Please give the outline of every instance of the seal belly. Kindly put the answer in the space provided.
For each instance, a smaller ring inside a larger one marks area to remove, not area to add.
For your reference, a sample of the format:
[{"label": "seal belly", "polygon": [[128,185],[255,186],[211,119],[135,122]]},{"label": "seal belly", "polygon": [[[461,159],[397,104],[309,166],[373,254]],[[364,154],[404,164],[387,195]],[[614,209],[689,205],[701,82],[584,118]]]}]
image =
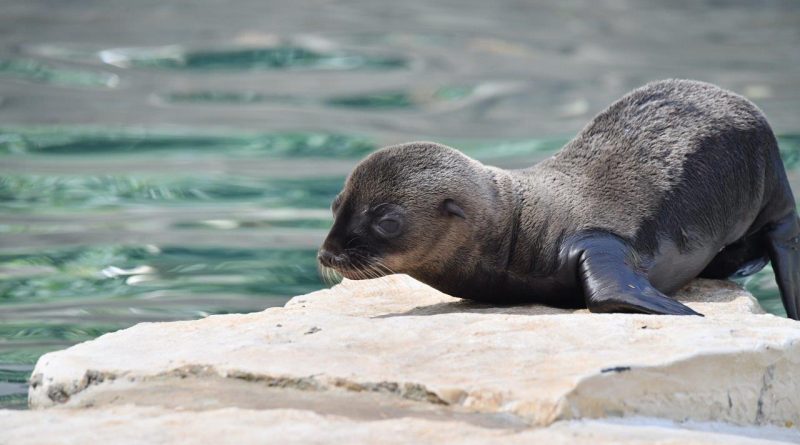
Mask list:
[{"label": "seal belly", "polygon": [[722,248],[715,243],[706,243],[693,249],[681,249],[672,240],[662,239],[659,243],[658,249],[652,260],[652,264],[647,274],[649,280],[655,288],[667,294],[671,293],[679,289],[699,274],[713,259]]},{"label": "seal belly", "polygon": [[[670,293],[679,289],[694,278],[703,275],[711,263],[715,262],[718,256],[725,254],[727,248],[735,248],[740,242],[744,242],[752,237],[757,237],[762,228],[751,226],[752,222],[758,213],[758,207],[745,211],[746,216],[734,224],[732,228],[718,232],[725,238],[716,240],[708,238],[713,238],[713,234],[693,233],[687,235],[692,240],[688,245],[680,246],[668,237],[659,237],[658,246],[648,268],[648,278],[654,287],[665,293]],[[708,276],[712,278],[727,278],[735,273],[747,263],[764,255],[762,252],[755,256],[748,248],[747,254],[729,274],[724,276]]]},{"label": "seal belly", "polygon": [[[738,243],[743,242],[751,237],[757,237],[763,227],[756,221],[764,204],[758,202],[754,203],[746,198],[751,192],[745,188],[740,190],[729,189],[732,195],[715,203],[719,209],[717,213],[731,215],[731,218],[717,218],[714,225],[697,227],[693,230],[669,228],[660,228],[656,230],[658,243],[648,269],[648,277],[654,287],[665,293],[671,293],[679,289],[695,277],[701,276],[720,255],[725,256],[727,247],[735,248]],[[690,222],[703,220],[697,215],[688,214],[676,219]],[[740,264],[727,276],[708,276],[715,278],[728,278],[747,262],[735,260]],[[683,242],[679,244],[674,241],[669,234],[679,233]],[[680,202],[691,202],[691,196],[682,196]],[[762,255],[752,256],[748,248],[748,261]],[[730,262],[731,258],[726,258],[726,263]]]}]

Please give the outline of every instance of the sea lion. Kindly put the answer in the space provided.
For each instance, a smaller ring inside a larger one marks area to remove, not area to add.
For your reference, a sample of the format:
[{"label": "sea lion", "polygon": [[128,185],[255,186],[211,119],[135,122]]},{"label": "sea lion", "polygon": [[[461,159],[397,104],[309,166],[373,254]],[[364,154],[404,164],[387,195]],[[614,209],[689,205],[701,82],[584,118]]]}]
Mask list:
[{"label": "sea lion", "polygon": [[722,278],[753,273],[771,261],[788,316],[797,320],[800,304],[800,222],[775,137],[763,113],[747,99],[713,85],[689,80],[668,80],[651,83],[629,93],[605,109],[555,155],[527,169],[506,170],[484,165],[452,148],[429,142],[415,142],[387,147],[368,156],[353,170],[332,206],[335,220],[317,258],[349,279],[369,278],[391,273],[405,273],[452,296],[496,304],[539,303],[559,307],[586,307],[593,312],[634,312],[656,314],[691,315],[698,313],[667,296],[696,277]]}]

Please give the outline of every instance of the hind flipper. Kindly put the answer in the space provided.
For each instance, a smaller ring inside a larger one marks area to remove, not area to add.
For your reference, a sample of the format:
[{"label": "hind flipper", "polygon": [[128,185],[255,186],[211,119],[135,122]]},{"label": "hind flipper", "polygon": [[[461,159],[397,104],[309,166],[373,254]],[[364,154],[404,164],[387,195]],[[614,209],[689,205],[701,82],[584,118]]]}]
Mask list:
[{"label": "hind flipper", "polygon": [[800,221],[795,210],[794,211],[788,215],[775,222],[767,229],[766,236],[770,258],[780,292],[782,301],[789,318],[800,321]]},{"label": "hind flipper", "polygon": [[587,307],[592,312],[628,312],[669,315],[701,315],[683,304],[665,295],[653,287],[643,272],[634,268],[633,254],[628,246],[618,238],[610,234],[602,235],[598,234],[582,239],[579,245],[581,250],[577,266],[578,275],[581,282]]}]

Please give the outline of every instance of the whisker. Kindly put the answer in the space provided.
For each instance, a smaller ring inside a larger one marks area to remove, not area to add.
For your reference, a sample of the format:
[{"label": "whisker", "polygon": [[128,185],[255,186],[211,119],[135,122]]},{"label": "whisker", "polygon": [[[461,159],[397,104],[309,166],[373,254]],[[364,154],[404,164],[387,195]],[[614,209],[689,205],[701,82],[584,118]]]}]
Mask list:
[{"label": "whisker", "polygon": [[318,275],[323,282],[327,285],[326,271],[326,267],[324,266],[319,262],[317,262],[317,267]]},{"label": "whisker", "polygon": [[357,256],[358,265],[359,269],[363,275],[367,279],[371,279],[379,277],[380,275],[376,273],[371,261],[367,256],[360,253],[358,253]]},{"label": "whisker", "polygon": [[379,266],[379,263],[377,261],[370,263],[370,267],[373,272],[374,270],[375,278],[378,278],[387,275]]},{"label": "whisker", "polygon": [[[396,273],[378,258],[370,256],[369,253],[346,247],[343,251],[349,259],[349,264],[342,264],[341,266],[346,268],[346,275],[355,280],[359,280],[374,279]],[[351,280],[345,280],[343,274],[333,267],[327,267],[318,262],[318,271],[323,282],[329,287],[338,284],[346,288]],[[352,244],[357,239],[351,239],[346,245]],[[386,284],[381,281],[381,285]]]},{"label": "whisker", "polygon": [[397,273],[387,266],[381,261],[376,259],[374,263],[375,265],[385,272],[386,275],[396,274]]},{"label": "whisker", "polygon": [[342,277],[334,269],[320,264],[319,267],[319,274],[324,284],[330,287],[340,282]]},{"label": "whisker", "polygon": [[376,272],[371,264],[365,264],[365,269],[363,269],[366,276],[367,276],[371,279],[377,278],[376,273]]},{"label": "whisker", "polygon": [[351,252],[350,254],[352,266],[354,267],[357,276],[361,279],[366,279],[367,277],[363,269],[364,265],[361,256],[356,252]]},{"label": "whisker", "polygon": [[[354,266],[358,268],[358,276],[371,279],[379,278],[394,273],[391,269],[380,261],[378,258],[370,257],[358,251],[352,251],[348,253],[353,259]],[[381,287],[383,291],[387,291],[391,290],[391,286],[389,286],[388,282],[380,280],[373,284]]]},{"label": "whisker", "polygon": [[329,274],[330,272],[331,281],[335,284],[340,284],[343,280],[344,277],[337,271],[331,268]]}]

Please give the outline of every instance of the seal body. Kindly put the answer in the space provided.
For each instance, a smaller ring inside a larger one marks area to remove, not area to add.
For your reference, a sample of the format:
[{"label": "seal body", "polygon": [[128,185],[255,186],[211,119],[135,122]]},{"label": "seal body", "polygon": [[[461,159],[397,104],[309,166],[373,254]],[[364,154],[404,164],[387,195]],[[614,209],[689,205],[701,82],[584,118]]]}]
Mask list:
[{"label": "seal body", "polygon": [[771,260],[788,315],[797,320],[800,303],[800,223],[774,134],[759,108],[741,96],[706,83],[684,80],[665,80],[634,90],[597,115],[576,137],[551,158],[524,170],[506,170],[485,166],[448,147],[430,143],[412,143],[385,148],[366,158],[351,174],[334,207],[335,224],[320,252],[320,261],[351,278],[364,278],[392,272],[405,273],[453,296],[500,304],[536,302],[563,307],[586,307],[595,312],[634,312],[694,315],[694,311],[667,296],[696,276],[719,278],[754,273]]}]

